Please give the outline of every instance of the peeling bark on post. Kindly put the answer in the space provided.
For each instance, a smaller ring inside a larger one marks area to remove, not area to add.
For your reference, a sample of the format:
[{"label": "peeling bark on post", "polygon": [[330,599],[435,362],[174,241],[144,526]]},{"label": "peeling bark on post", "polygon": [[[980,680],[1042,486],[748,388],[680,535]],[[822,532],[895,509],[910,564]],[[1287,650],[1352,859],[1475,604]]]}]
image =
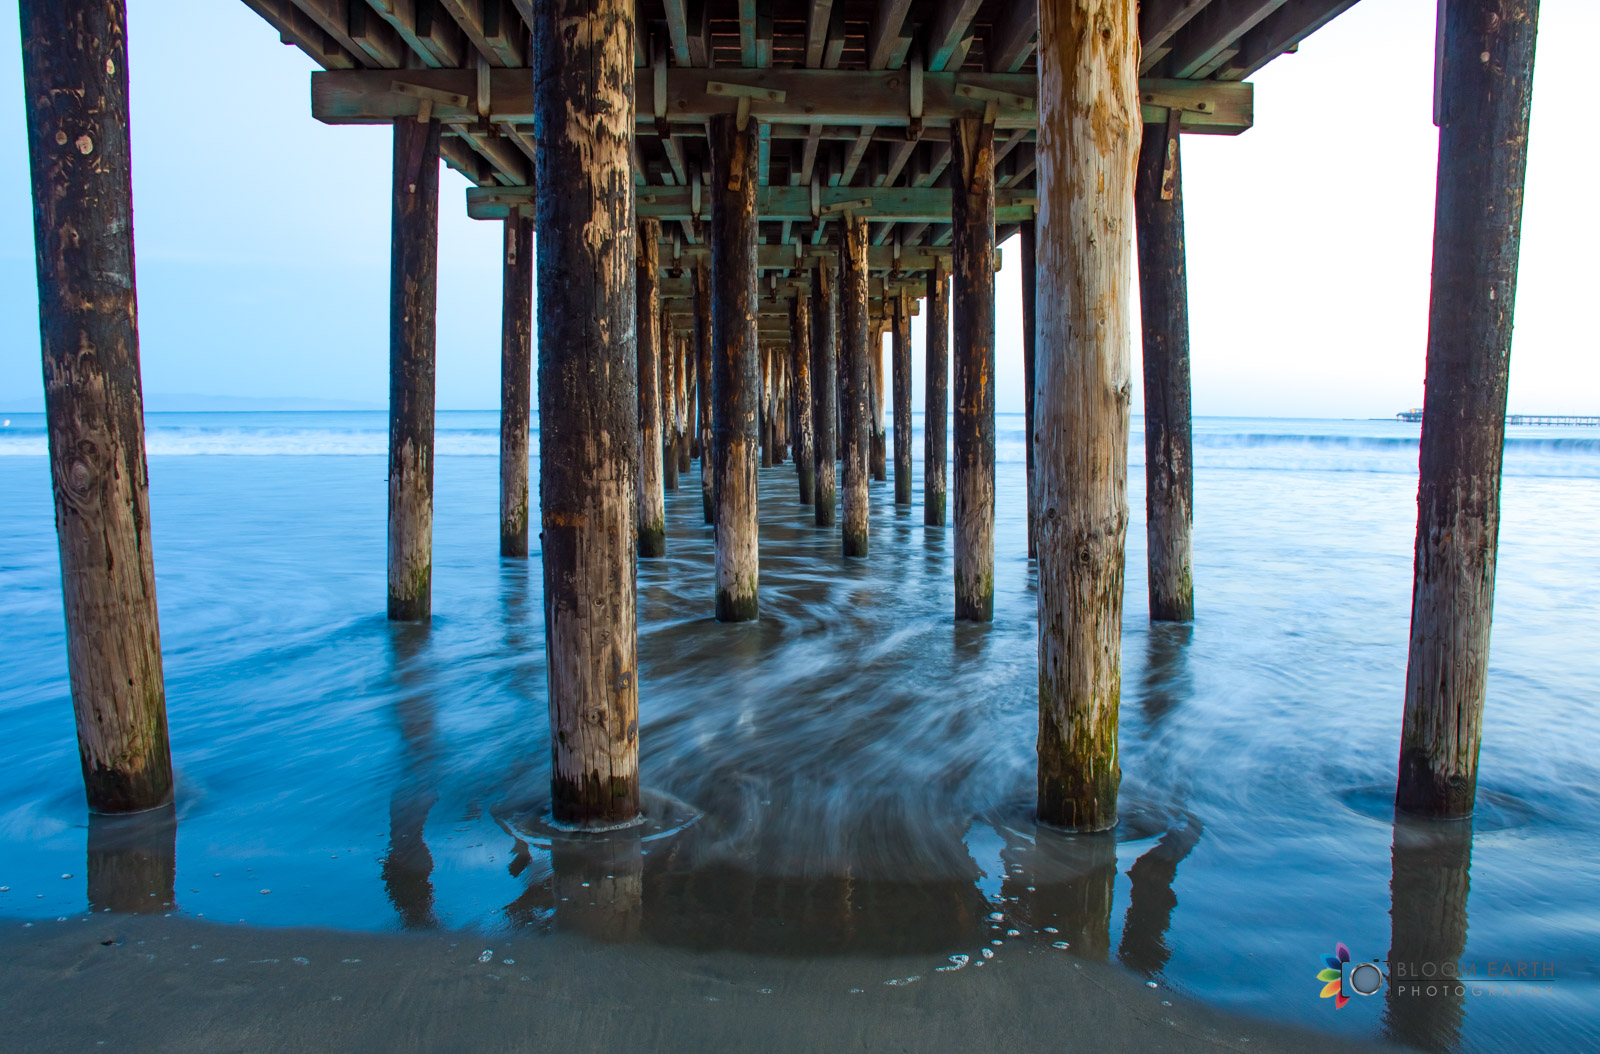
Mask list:
[{"label": "peeling bark on post", "polygon": [[715,524],[714,509],[712,423],[712,337],[711,300],[708,269],[703,265],[696,265],[693,274],[695,351],[697,364],[698,412],[698,429],[700,440],[700,473],[704,523]]},{"label": "peeling bark on post", "polygon": [[948,383],[949,355],[949,280],[941,260],[936,258],[929,273],[927,291],[928,315],[925,345],[924,481],[924,524],[930,526],[944,527],[946,514]]},{"label": "peeling bark on post", "polygon": [[659,314],[658,331],[660,335],[660,348],[658,369],[662,426],[662,478],[664,491],[675,492],[678,488],[678,442],[676,404],[677,364],[672,345],[672,323],[670,314],[663,304]]},{"label": "peeling bark on post", "polygon": [[639,813],[636,577],[638,439],[634,189],[632,159],[635,32],[632,0],[593,0],[581,5],[538,4],[534,9],[534,95],[537,159],[540,462],[545,608],[554,818],[565,823],[604,825],[630,821]]},{"label": "peeling bark on post", "polygon": [[1134,180],[1141,121],[1137,82],[1138,35],[1135,0],[1043,0],[1039,12],[1040,107],[1036,395],[1036,455],[1039,633],[1038,817],[1045,822],[1083,833],[1113,827],[1121,771],[1117,747],[1129,414]]},{"label": "peeling bark on post", "polygon": [[867,353],[870,374],[868,411],[871,441],[870,450],[871,477],[873,481],[887,482],[885,407],[886,378],[884,364],[883,336],[885,327],[880,320],[874,320],[870,333]]},{"label": "peeling bark on post", "polygon": [[439,122],[401,119],[394,126],[391,264],[388,564],[388,618],[403,621],[427,621],[431,614],[431,548],[433,497],[438,212]]},{"label": "peeling bark on post", "polygon": [[761,376],[757,336],[756,247],[757,124],[752,120],[741,130],[734,115],[718,115],[709,124],[712,165],[711,281],[713,300],[713,377],[716,514],[716,618],[727,623],[757,619],[759,582],[757,480]]},{"label": "peeling bark on post", "polygon": [[1497,554],[1503,443],[1538,13],[1538,0],[1484,0],[1449,4],[1445,14],[1437,194],[1410,641],[1396,804],[1401,811],[1442,818],[1468,817],[1473,812],[1486,686]]},{"label": "peeling bark on post", "polygon": [[529,461],[530,451],[532,299],[534,218],[516,209],[504,221],[501,420],[500,425],[500,490],[501,556],[525,559],[529,554]]},{"label": "peeling bark on post", "polygon": [[94,813],[126,813],[158,808],[173,798],[148,498],[148,474],[144,446],[133,245],[125,8],[119,0],[23,0],[20,7],[46,416],[67,635],[68,669],[87,804]]},{"label": "peeling bark on post", "polygon": [[1172,120],[1144,128],[1136,186],[1136,218],[1142,323],[1149,613],[1152,621],[1187,621],[1193,619],[1192,536],[1193,495],[1190,368],[1184,227],[1178,128]]},{"label": "peeling bark on post", "polygon": [[995,317],[994,276],[995,234],[994,127],[973,118],[963,118],[952,124],[952,204],[955,442],[954,497],[955,617],[959,620],[992,621],[993,615],[995,483],[995,450],[994,339]]},{"label": "peeling bark on post", "polygon": [[1037,512],[1037,487],[1035,481],[1035,455],[1034,432],[1035,408],[1036,274],[1036,221],[1021,224],[1020,232],[1023,335],[1025,430],[1025,466],[1027,489],[1027,552],[1030,559],[1037,558],[1036,526]]},{"label": "peeling bark on post", "polygon": [[868,480],[869,411],[867,400],[871,374],[867,363],[869,334],[867,264],[867,220],[847,216],[841,248],[839,357],[844,391],[842,419],[843,523],[843,555],[865,557],[869,549]]},{"label": "peeling bark on post", "polygon": [[638,508],[638,556],[642,558],[660,557],[666,555],[666,530],[664,504],[664,408],[659,389],[663,338],[658,280],[660,224],[655,218],[639,221],[636,272],[637,329],[636,333],[639,437]]},{"label": "peeling bark on post", "polygon": [[895,501],[896,505],[910,505],[912,501],[912,481],[911,364],[911,330],[909,306],[906,295],[902,293],[896,300],[893,333],[893,384]]},{"label": "peeling bark on post", "polygon": [[812,415],[812,330],[810,297],[802,292],[791,303],[791,338],[790,355],[791,371],[794,379],[792,400],[795,429],[795,457],[800,505],[812,505],[815,488],[815,465],[816,449]]},{"label": "peeling bark on post", "polygon": [[835,523],[836,477],[838,454],[838,376],[836,342],[838,323],[838,298],[837,283],[826,262],[819,260],[812,274],[811,356],[813,383],[810,411],[814,438],[814,480],[813,503],[815,525],[830,528]]}]

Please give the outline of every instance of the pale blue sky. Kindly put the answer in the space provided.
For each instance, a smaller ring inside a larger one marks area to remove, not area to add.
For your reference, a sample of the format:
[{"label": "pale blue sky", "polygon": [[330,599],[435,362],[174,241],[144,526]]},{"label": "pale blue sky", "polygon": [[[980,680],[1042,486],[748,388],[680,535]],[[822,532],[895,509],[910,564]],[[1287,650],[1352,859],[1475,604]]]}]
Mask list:
[{"label": "pale blue sky", "polygon": [[[323,126],[309,117],[308,61],[237,0],[129,0],[136,236],[145,392],[348,400],[382,406],[387,397],[389,130]],[[1276,416],[1385,416],[1422,402],[1436,138],[1431,119],[1434,0],[1362,0],[1356,7],[1255,77],[1257,127],[1237,138],[1185,137],[1195,413]],[[1574,0],[1545,0],[1542,11],[1511,397],[1514,411],[1600,413],[1600,341],[1586,318],[1594,294],[1589,247],[1600,241],[1600,219],[1590,202],[1595,147],[1576,131],[1588,125],[1584,48],[1600,35],[1600,5]],[[441,183],[438,404],[441,409],[493,408],[498,401],[499,226],[466,219],[462,178],[447,171]],[[0,409],[27,410],[41,407],[30,200],[15,6],[0,11],[0,89],[13,102],[0,111]],[[1001,411],[1021,410],[1019,284],[1014,264],[999,277],[998,402]]]}]

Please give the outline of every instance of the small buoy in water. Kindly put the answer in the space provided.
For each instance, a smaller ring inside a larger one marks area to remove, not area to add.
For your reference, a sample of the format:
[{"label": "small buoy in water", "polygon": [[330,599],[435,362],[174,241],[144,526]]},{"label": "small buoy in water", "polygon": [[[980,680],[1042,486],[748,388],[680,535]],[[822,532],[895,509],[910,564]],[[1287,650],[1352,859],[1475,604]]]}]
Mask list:
[{"label": "small buoy in water", "polygon": [[263,889],[259,891],[263,895],[267,895],[271,893],[271,889]]},{"label": "small buoy in water", "polygon": [[1158,987],[1157,983],[1153,981],[1147,981],[1146,986],[1153,989]]},{"label": "small buoy in water", "polygon": [[71,880],[74,876],[68,873],[65,873],[60,876],[64,880]]}]

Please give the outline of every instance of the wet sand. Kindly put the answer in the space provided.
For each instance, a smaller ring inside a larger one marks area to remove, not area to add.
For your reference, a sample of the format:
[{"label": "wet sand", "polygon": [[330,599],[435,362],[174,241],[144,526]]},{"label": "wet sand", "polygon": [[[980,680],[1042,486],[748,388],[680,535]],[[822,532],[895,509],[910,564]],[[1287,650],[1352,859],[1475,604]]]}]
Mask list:
[{"label": "wet sand", "polygon": [[[782,958],[688,952],[645,944],[609,943],[571,934],[536,937],[484,937],[461,931],[394,935],[226,926],[182,919],[77,916],[25,925],[15,918],[0,925],[0,1050],[32,1052],[108,1050],[165,1052],[533,1050],[592,1051],[791,1051],[1094,1050],[1103,1054],[1226,1050],[1264,1052],[1325,1049],[1333,1037],[1221,1014],[1106,965],[1038,949],[1003,950],[983,965],[936,973],[929,958]],[[1398,1050],[1340,1038],[1341,1050]]]}]

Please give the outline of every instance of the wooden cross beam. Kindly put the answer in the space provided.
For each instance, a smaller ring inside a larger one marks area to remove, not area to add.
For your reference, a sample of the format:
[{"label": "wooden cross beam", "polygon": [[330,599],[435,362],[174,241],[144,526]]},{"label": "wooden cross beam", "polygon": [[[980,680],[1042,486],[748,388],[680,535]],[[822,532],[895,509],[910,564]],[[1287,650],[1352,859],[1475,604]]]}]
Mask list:
[{"label": "wooden cross beam", "polygon": [[[840,217],[847,210],[876,221],[919,222],[949,222],[952,192],[945,188],[887,188],[831,187],[817,189],[818,214],[812,214],[812,187],[770,186],[756,189],[757,213],[759,221],[823,222]],[[693,187],[646,186],[636,189],[637,217],[676,221],[696,219]],[[472,187],[467,192],[468,215],[476,219],[503,219],[511,209],[533,201],[531,187]],[[1038,196],[1031,190],[1003,189],[996,192],[996,222],[1023,222],[1032,218]],[[700,218],[709,219],[709,203],[702,199]]]}]

